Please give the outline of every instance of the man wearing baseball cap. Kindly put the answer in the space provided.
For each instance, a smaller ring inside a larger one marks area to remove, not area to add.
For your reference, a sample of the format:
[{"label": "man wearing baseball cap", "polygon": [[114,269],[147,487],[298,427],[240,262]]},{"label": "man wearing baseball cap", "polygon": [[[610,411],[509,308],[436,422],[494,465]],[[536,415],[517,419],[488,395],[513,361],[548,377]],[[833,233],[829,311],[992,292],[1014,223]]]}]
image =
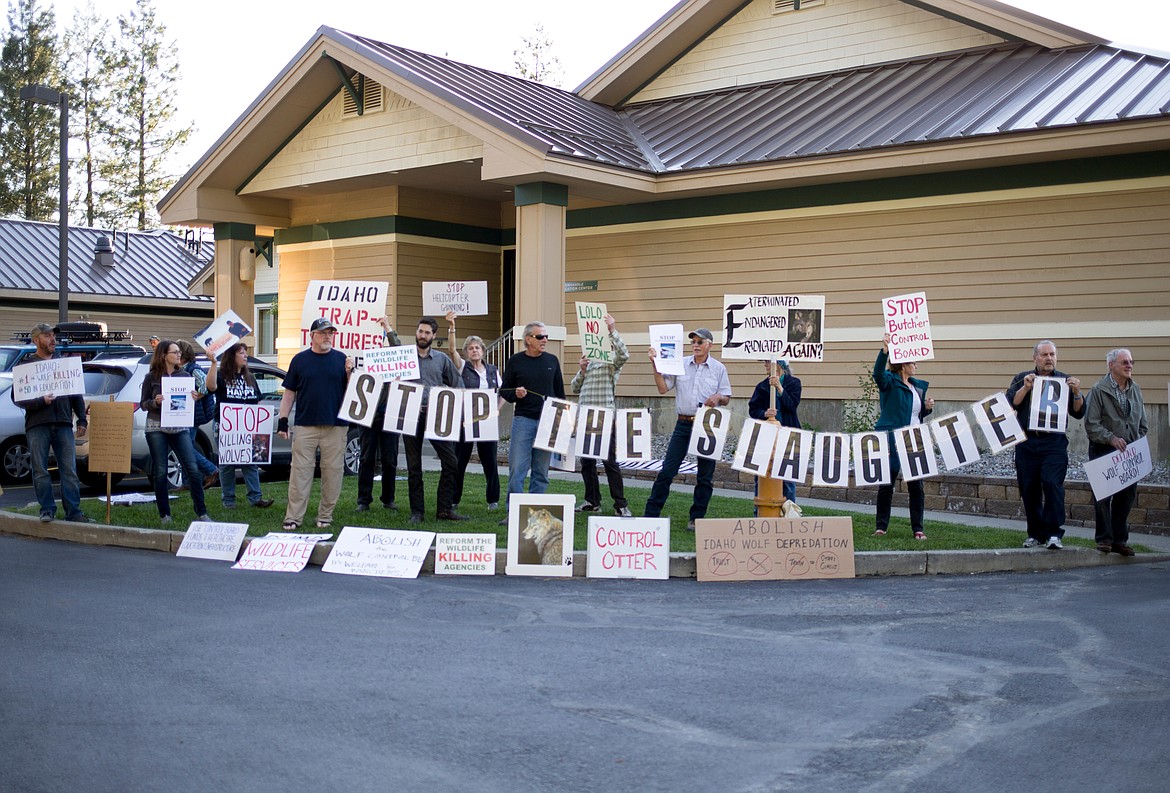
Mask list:
[{"label": "man wearing baseball cap", "polygon": [[[712,332],[706,328],[699,328],[688,334],[691,341],[693,354],[684,360],[684,375],[662,375],[654,368],[655,383],[661,395],[674,388],[676,397],[677,421],[666,452],[662,468],[656,479],[644,512],[644,517],[658,517],[669,495],[671,482],[676,475],[687,451],[696,413],[699,407],[714,407],[728,405],[732,394],[728,373],[724,365],[709,354],[714,341]],[[713,490],[715,461],[707,458],[697,458],[697,479],[687,529],[693,531],[695,519],[704,518]],[[651,360],[657,356],[652,345],[649,350]]]},{"label": "man wearing baseball cap", "polygon": [[310,324],[310,346],[293,357],[283,382],[284,390],[279,411],[278,433],[283,439],[290,436],[290,416],[295,417],[295,429],[292,433],[292,455],[288,491],[288,503],[282,527],[283,531],[299,531],[306,510],[313,480],[317,454],[320,449],[321,488],[316,523],[317,529],[331,529],[332,515],[341,491],[348,423],[337,417],[346,392],[348,378],[354,364],[353,360],[332,347],[336,328],[330,320],[319,317]]}]

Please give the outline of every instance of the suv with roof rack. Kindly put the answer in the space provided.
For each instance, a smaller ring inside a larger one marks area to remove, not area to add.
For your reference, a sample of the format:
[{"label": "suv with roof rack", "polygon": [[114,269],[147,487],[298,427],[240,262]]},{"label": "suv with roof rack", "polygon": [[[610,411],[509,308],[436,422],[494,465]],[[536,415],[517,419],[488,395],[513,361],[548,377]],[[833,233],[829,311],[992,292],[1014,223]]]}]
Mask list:
[{"label": "suv with roof rack", "polygon": [[[132,343],[133,337],[129,331],[109,331],[105,323],[76,321],[58,324],[54,329],[58,342],[56,350],[63,357],[76,356],[87,362],[96,358],[146,354],[145,348]],[[30,337],[30,332],[14,333],[10,343],[0,345],[0,372],[9,372],[16,366],[31,362],[35,355],[36,348]]]}]

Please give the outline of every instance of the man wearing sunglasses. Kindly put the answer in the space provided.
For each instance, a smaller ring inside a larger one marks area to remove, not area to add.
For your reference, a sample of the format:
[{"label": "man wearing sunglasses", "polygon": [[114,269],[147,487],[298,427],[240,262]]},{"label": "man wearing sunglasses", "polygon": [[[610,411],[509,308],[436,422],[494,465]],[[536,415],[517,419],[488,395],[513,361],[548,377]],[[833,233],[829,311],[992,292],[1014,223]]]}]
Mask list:
[{"label": "man wearing sunglasses", "polygon": [[[546,493],[551,452],[532,448],[546,397],[566,398],[559,358],[545,351],[548,337],[546,326],[540,322],[529,322],[524,329],[524,350],[508,359],[504,370],[500,392],[501,397],[515,406],[509,450],[509,493],[522,493],[525,479],[531,473],[528,493]],[[506,525],[506,517],[500,524]]]}]

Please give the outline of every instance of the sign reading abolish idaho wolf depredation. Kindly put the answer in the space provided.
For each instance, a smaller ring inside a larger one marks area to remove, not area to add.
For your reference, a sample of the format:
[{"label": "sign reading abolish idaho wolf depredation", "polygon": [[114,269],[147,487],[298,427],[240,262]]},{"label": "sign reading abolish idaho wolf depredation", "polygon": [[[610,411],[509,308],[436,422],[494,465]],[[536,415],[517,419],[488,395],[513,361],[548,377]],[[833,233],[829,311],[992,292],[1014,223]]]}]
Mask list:
[{"label": "sign reading abolish idaho wolf depredation", "polygon": [[740,359],[806,361],[822,361],[824,350],[823,340],[825,296],[791,295],[724,295],[724,317],[722,354],[725,359]]},{"label": "sign reading abolish idaho wolf depredation", "polygon": [[852,519],[844,517],[701,519],[696,521],[696,570],[698,581],[787,580],[825,578],[851,578],[855,576]]},{"label": "sign reading abolish idaho wolf depredation", "polygon": [[306,291],[301,320],[301,346],[308,346],[310,342],[310,327],[313,321],[320,318],[328,319],[336,328],[332,347],[351,355],[359,355],[365,350],[381,346],[384,331],[377,321],[385,316],[388,291],[388,282],[311,280]]},{"label": "sign reading abolish idaho wolf depredation", "polygon": [[596,360],[608,363],[613,363],[613,350],[608,328],[604,319],[608,312],[605,303],[575,302],[576,313],[583,354],[590,361]]},{"label": "sign reading abolish idaho wolf depredation", "polygon": [[275,407],[270,404],[249,404],[219,403],[218,461],[219,465],[268,465],[271,461],[273,423],[276,413]]},{"label": "sign reading abolish idaho wolf depredation", "polygon": [[434,532],[370,528],[346,526],[342,530],[330,554],[322,568],[323,572],[337,574],[400,578],[417,578],[435,535]]},{"label": "sign reading abolish idaho wolf depredation", "polygon": [[30,400],[36,397],[51,395],[58,397],[72,395],[83,395],[85,390],[81,359],[77,357],[66,357],[38,361],[13,367],[13,379],[12,398],[16,401]]},{"label": "sign reading abolish idaho wolf depredation", "polygon": [[1147,437],[1143,437],[1128,444],[1125,451],[1114,451],[1110,454],[1085,462],[1084,468],[1096,500],[1104,499],[1141,480],[1152,472],[1152,458]]},{"label": "sign reading abolish idaho wolf depredation", "polygon": [[484,315],[488,313],[487,281],[457,281],[455,282],[422,282],[423,314],[442,318],[449,310],[464,316]]},{"label": "sign reading abolish idaho wolf depredation", "polygon": [[934,351],[925,291],[882,299],[883,320],[886,333],[890,334],[889,351],[889,363],[898,363],[934,359]]}]

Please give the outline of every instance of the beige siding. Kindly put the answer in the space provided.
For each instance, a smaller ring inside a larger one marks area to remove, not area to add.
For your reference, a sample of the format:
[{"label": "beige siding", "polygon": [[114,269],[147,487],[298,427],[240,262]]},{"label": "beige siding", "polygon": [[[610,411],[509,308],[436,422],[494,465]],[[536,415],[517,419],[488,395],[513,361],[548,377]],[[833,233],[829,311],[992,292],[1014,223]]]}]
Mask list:
[{"label": "beige siding", "polygon": [[1003,40],[896,0],[826,0],[825,5],[791,13],[772,15],[772,0],[755,0],[678,60],[635,96],[634,101],[646,101],[862,66],[997,43]]},{"label": "beige siding", "polygon": [[[214,319],[213,310],[209,305],[206,317],[196,319],[172,316],[167,308],[159,308],[156,315],[147,316],[109,311],[101,311],[100,316],[90,312],[70,311],[70,321],[96,321],[105,322],[109,331],[122,331],[129,330],[133,338],[132,343],[149,350],[148,337],[155,335],[192,339],[197,331],[205,327]],[[2,311],[3,321],[0,325],[0,343],[9,341],[14,333],[28,333],[35,324],[42,322],[57,325],[57,306],[55,302],[45,304],[43,309],[29,308],[15,308]]]},{"label": "beige siding", "polygon": [[[400,191],[399,209],[398,214],[409,217],[456,223],[486,228],[500,228],[500,202],[477,199],[456,195],[403,187]],[[508,203],[505,208],[510,209],[514,219],[515,209]]]},{"label": "beige siding", "polygon": [[387,109],[360,116],[342,117],[342,95],[338,94],[306,127],[298,132],[240,193],[247,194],[422,167],[479,158],[482,154],[482,143],[394,93],[387,92]]},{"label": "beige siding", "polygon": [[[401,244],[399,248],[399,278],[397,283],[398,309],[405,335],[413,336],[413,325],[422,314],[422,281],[470,280],[487,281],[489,314],[484,316],[461,317],[456,324],[459,344],[469,335],[480,335],[488,344],[500,335],[501,285],[500,253],[494,252],[430,246],[422,244]],[[438,335],[446,339],[447,329],[444,317],[434,317],[439,323]]]},{"label": "beige siding", "polygon": [[386,187],[349,190],[341,194],[333,193],[290,201],[290,226],[295,227],[374,217],[398,215],[398,186]]}]

